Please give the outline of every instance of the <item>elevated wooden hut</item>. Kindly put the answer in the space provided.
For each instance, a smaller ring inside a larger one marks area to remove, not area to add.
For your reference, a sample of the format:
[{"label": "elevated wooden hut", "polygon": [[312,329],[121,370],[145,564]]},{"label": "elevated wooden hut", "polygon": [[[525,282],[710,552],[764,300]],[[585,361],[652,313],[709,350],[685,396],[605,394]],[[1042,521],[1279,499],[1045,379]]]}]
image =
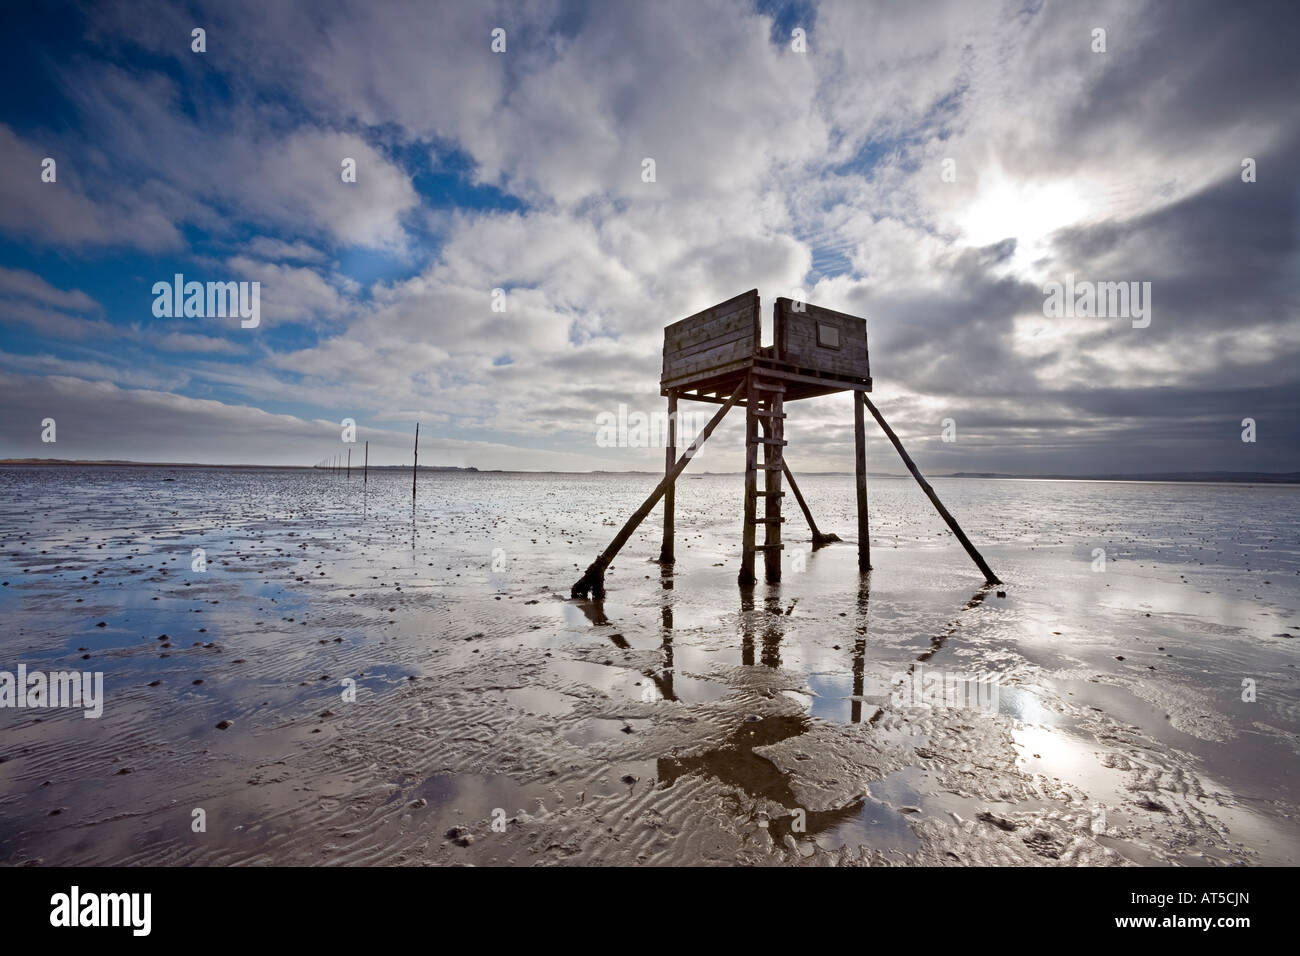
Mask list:
[{"label": "elevated wooden hut", "polygon": [[[574,597],[604,596],[604,573],[618,551],[661,498],[665,503],[661,563],[674,562],[675,481],[732,406],[746,408],[746,455],[742,560],[738,581],[742,587],[755,583],[755,554],[762,552],[765,580],[776,583],[781,577],[783,477],[788,483],[810,527],[814,549],[839,538],[820,532],[785,460],[785,407],[788,402],[845,391],[854,396],[859,571],[871,570],[865,451],[864,411],[870,411],[920,485],[990,583],[999,581],[940,501],[867,395],[872,388],[865,319],[807,303],[779,297],[774,305],[772,346],[761,345],[760,301],[756,288],[668,326],[665,330],[660,394],[667,398],[669,430],[664,478],[570,591]],[[678,459],[676,445],[677,407],[682,399],[721,405],[691,446]]]}]

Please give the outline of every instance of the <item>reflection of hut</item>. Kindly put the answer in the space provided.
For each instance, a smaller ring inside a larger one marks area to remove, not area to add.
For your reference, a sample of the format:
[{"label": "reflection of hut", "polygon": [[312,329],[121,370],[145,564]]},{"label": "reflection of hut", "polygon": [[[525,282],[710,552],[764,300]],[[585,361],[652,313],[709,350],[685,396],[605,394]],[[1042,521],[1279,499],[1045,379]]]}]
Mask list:
[{"label": "reflection of hut", "polygon": [[[620,549],[661,497],[665,502],[661,563],[674,562],[674,482],[726,413],[737,404],[746,409],[746,460],[742,564],[738,580],[742,586],[754,584],[755,553],[763,552],[765,579],[773,583],[781,578],[782,476],[786,477],[812,531],[814,548],[839,538],[820,533],[785,461],[785,403],[849,390],[854,400],[859,570],[870,570],[865,454],[864,409],[870,411],[936,508],[991,584],[998,580],[922,476],[867,395],[872,386],[865,319],[780,297],[774,307],[773,346],[761,347],[759,295],[752,290],[666,327],[660,391],[668,400],[669,430],[665,477],[571,590],[574,597],[603,596],[603,573]],[[679,399],[717,404],[722,406],[679,460],[676,456],[676,413]],[[761,543],[756,530],[763,528]]]}]

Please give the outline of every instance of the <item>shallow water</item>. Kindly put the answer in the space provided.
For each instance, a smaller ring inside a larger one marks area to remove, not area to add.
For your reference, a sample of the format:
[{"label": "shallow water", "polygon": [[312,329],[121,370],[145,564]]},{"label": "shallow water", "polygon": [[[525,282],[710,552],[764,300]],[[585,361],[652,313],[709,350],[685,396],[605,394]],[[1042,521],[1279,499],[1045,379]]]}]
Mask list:
[{"label": "shallow water", "polygon": [[[204,469],[0,468],[0,669],[102,671],[106,699],[100,720],[66,709],[0,709],[0,860],[12,863],[1037,863],[1295,863],[1300,845],[1296,767],[1300,710],[1295,637],[1300,634],[1300,488],[1267,486],[936,479],[935,488],[1006,584],[989,590],[911,479],[871,479],[873,573],[857,574],[852,478],[808,475],[799,482],[821,528],[847,540],[811,554],[798,508],[787,498],[783,583],[738,590],[740,476],[705,476],[679,484],[677,565],[660,569],[657,508],[613,565],[604,602],[571,602],[567,589],[656,482],[648,475],[421,474],[413,510],[409,472],[356,473]],[[896,700],[900,680],[918,665],[934,674],[992,674],[999,690],[994,709],[909,706]],[[206,571],[192,570],[194,548],[205,549]]]}]

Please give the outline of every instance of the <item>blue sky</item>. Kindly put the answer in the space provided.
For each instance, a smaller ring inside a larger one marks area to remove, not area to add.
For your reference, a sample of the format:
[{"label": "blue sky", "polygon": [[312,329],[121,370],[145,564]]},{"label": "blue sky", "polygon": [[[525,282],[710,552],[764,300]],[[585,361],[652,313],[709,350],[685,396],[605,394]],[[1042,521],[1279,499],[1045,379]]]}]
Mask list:
[{"label": "blue sky", "polygon": [[[140,367],[164,367],[177,363],[179,349],[158,347],[170,332],[203,337],[212,350],[227,342],[231,351],[213,351],[206,361],[236,367],[248,361],[248,350],[282,352],[315,346],[330,329],[311,323],[268,322],[254,343],[244,342],[229,322],[186,323],[152,315],[152,284],[180,273],[199,281],[228,279],[227,271],[211,265],[259,240],[299,245],[306,258],[283,249],[277,259],[293,264],[329,262],[332,280],[356,282],[354,300],[364,307],[374,284],[410,280],[439,255],[442,230],[420,214],[401,217],[407,240],[400,248],[350,243],[341,235],[329,241],[288,221],[265,222],[244,216],[236,197],[212,203],[220,223],[173,221],[181,240],[167,248],[146,251],[131,243],[107,241],[93,249],[70,250],[6,235],[0,242],[0,260],[9,268],[34,273],[59,289],[77,288],[95,299],[94,317],[141,333],[114,348],[114,360]],[[131,170],[110,161],[102,169],[79,170],[75,153],[91,147],[84,110],[65,88],[85,74],[76,65],[84,61],[100,61],[139,77],[165,77],[176,89],[175,109],[199,130],[241,108],[240,98],[221,71],[186,72],[176,59],[135,44],[128,31],[107,41],[89,38],[94,21],[87,8],[75,3],[33,4],[15,11],[16,23],[0,45],[6,89],[14,91],[5,104],[6,120],[17,135],[38,140],[51,134],[73,154],[57,157],[64,177],[85,178],[88,195],[94,195],[92,176],[131,175]],[[492,185],[473,182],[474,162],[451,141],[409,140],[397,130],[365,128],[364,139],[408,176],[422,212],[513,212],[527,209],[520,199]],[[97,355],[101,344],[93,340],[71,343],[36,326],[0,325],[0,347],[14,354]],[[194,379],[176,388],[178,395],[239,402],[238,389]],[[289,127],[311,128],[312,121],[289,96],[277,97],[273,90],[257,90],[257,96],[274,100]],[[314,416],[325,410],[305,396],[258,403],[266,411]]]},{"label": "blue sky", "polygon": [[[596,418],[620,407],[657,412],[660,331],[674,320],[757,285],[765,302],[789,294],[868,318],[878,402],[928,470],[1038,472],[1300,469],[1295,382],[1300,339],[1297,70],[1284,42],[1297,15],[1286,5],[1247,4],[1227,22],[1212,4],[708,3],[684,4],[45,3],[15,8],[0,43],[0,148],[7,172],[0,191],[0,456],[309,464],[339,450],[339,421],[354,418],[378,463],[406,462],[415,420],[429,463],[563,469],[659,468],[659,450],[599,448]],[[1066,276],[1152,283],[1153,323],[1141,330],[1115,318],[1060,320],[1043,315],[1043,285]],[[178,272],[189,280],[260,282],[261,324],[246,330],[236,319],[154,317],[152,286]],[[850,468],[851,414],[842,395],[798,406],[799,461],[806,470]],[[728,471],[740,462],[733,422],[700,467]],[[873,468],[898,470],[887,445],[873,437]],[[1239,440],[1245,417],[1258,420],[1258,442]],[[58,421],[58,442],[40,441],[45,417]],[[44,157],[56,159],[57,181],[40,181]],[[356,159],[357,182],[341,180],[343,159]],[[1257,181],[1242,182],[1243,158],[1257,162]],[[941,441],[943,420],[957,422],[957,442]],[[492,311],[493,289],[506,290],[506,312]],[[206,51],[192,50],[193,28],[205,29]],[[641,178],[646,156],[656,160],[656,181]],[[495,29],[505,30],[506,50],[490,49]]]}]

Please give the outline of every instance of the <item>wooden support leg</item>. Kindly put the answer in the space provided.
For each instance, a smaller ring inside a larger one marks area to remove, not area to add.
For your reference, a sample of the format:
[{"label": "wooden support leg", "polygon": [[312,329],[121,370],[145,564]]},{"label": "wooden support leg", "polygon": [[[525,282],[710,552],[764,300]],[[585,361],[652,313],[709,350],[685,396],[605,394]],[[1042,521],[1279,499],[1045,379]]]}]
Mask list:
[{"label": "wooden support leg", "polygon": [[772,392],[766,403],[766,414],[761,423],[764,436],[764,555],[765,579],[769,584],[781,581],[781,525],[784,519],[781,514],[781,491],[784,441],[783,430],[783,396],[781,392]]},{"label": "wooden support leg", "polygon": [[571,588],[571,596],[575,598],[594,597],[598,599],[604,596],[604,572],[627,540],[675,481],[732,406],[738,401],[743,393],[742,384],[733,393],[678,460],[669,474],[664,477],[651,494],[628,520],[610,544],[588,568],[584,574]]},{"label": "wooden support leg", "polygon": [[757,495],[758,446],[756,439],[758,428],[757,409],[757,395],[754,385],[754,377],[751,373],[746,376],[744,387],[746,398],[746,423],[745,427],[746,451],[742,553],[742,561],[738,579],[739,586],[745,587],[752,586],[755,582],[754,566],[755,526]]},{"label": "wooden support leg", "polygon": [[[778,583],[781,577],[780,554],[782,549],[780,527],[783,520],[780,513],[781,477],[783,466],[783,394],[786,387],[779,382],[762,380],[756,373],[750,372],[747,382],[745,505],[741,569],[738,580],[742,588],[754,584],[754,553],[761,549],[764,553],[765,580]],[[763,543],[757,545],[755,529],[758,524],[764,525]],[[758,517],[757,500],[761,496],[764,500],[763,516]],[[762,489],[758,487],[758,473],[761,469],[764,476]],[[760,445],[763,449],[762,463],[758,462]]]},{"label": "wooden support leg", "polygon": [[871,401],[863,393],[858,393],[863,404],[872,414],[900,455],[904,463],[920,486],[979,569],[983,573],[988,584],[998,584],[1002,583],[992,571],[957,523],[940,501],[933,489],[920,473],[917,467],[905,450],[897,436]]},{"label": "wooden support leg", "polygon": [[858,562],[860,572],[871,571],[866,465],[864,417],[862,400],[864,396],[861,392],[854,391],[856,483],[858,538]]},{"label": "wooden support leg", "polygon": [[[674,546],[675,532],[674,526],[675,516],[675,484],[670,484],[664,495],[663,536],[659,562],[665,564],[675,564]],[[671,473],[676,457],[677,425],[677,414],[678,398],[675,390],[669,390],[668,402],[667,442],[665,456],[665,475]]]},{"label": "wooden support leg", "polygon": [[810,510],[803,497],[791,471],[783,458],[783,472],[811,530],[813,548],[816,549],[833,542],[838,542],[842,540],[834,533],[823,534],[817,527]]}]

